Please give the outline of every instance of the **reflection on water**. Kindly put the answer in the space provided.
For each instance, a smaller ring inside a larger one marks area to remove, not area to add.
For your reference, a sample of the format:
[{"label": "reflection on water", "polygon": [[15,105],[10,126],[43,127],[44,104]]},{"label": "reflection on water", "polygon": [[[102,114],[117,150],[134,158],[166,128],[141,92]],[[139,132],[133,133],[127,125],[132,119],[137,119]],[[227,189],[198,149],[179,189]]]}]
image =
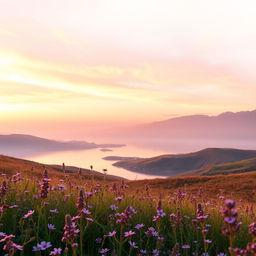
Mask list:
[{"label": "reflection on water", "polygon": [[[60,151],[56,152],[46,152],[30,150],[27,148],[0,148],[0,153],[7,155],[26,159],[47,164],[62,164],[63,162],[67,165],[85,168],[89,168],[92,164],[95,171],[102,171],[102,169],[107,169],[109,174],[123,177],[131,180],[138,179],[147,179],[161,176],[152,176],[133,172],[120,168],[112,166],[113,161],[108,161],[101,158],[108,156],[148,157],[151,157],[163,154],[180,153],[187,153],[196,151],[211,147],[223,148],[256,149],[256,140],[245,141],[245,140],[240,141],[236,140],[182,140],[167,140],[144,139],[140,138],[135,141],[130,141],[129,146],[117,148],[112,148],[112,151],[101,150],[100,148],[83,150]],[[121,140],[111,141],[114,143],[123,143],[127,141],[123,139]]]},{"label": "reflection on water", "polygon": [[105,152],[100,150],[100,148],[95,149],[83,150],[67,151],[51,152],[34,156],[29,156],[25,158],[27,159],[38,162],[49,164],[62,164],[64,161],[66,165],[75,166],[89,169],[90,165],[93,165],[95,171],[102,171],[104,168],[108,170],[108,174],[119,176],[129,179],[133,180],[138,179],[146,179],[155,178],[160,176],[147,175],[139,173],[132,172],[118,167],[112,166],[113,161],[108,161],[101,158],[112,155],[119,156],[128,156],[151,157],[162,154],[166,153],[166,151],[142,148],[134,146],[128,146],[124,147],[118,148],[113,148],[111,152]]}]

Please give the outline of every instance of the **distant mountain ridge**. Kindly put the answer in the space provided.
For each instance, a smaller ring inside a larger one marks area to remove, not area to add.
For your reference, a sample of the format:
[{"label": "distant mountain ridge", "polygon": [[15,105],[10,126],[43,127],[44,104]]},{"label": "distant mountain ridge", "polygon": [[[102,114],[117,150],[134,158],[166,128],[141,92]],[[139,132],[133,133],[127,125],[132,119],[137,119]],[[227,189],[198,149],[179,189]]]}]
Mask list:
[{"label": "distant mountain ridge", "polygon": [[137,136],[160,137],[168,136],[168,138],[172,138],[193,139],[197,138],[212,139],[250,139],[256,140],[256,110],[251,111],[243,111],[234,113],[232,112],[226,112],[216,116],[200,115],[194,115],[178,117],[173,118],[161,121],[151,123],[139,125],[131,129],[131,133],[136,134],[137,132]]},{"label": "distant mountain ridge", "polygon": [[37,153],[43,152],[54,151],[75,150],[79,150],[97,148],[108,148],[126,146],[122,144],[101,144],[91,143],[83,141],[60,141],[47,139],[30,135],[18,134],[11,134],[9,135],[0,135],[0,154],[9,155],[17,155],[12,152],[18,152],[20,151],[25,153],[28,152],[39,152]]},{"label": "distant mountain ridge", "polygon": [[124,168],[133,171],[146,174],[166,176],[170,176],[184,174],[189,171],[203,169],[215,165],[224,163],[228,163],[252,158],[256,158],[256,150],[245,150],[225,148],[208,148],[203,150],[186,154],[171,154],[158,156],[150,158],[132,159],[125,160],[119,161],[113,164],[115,166]]}]

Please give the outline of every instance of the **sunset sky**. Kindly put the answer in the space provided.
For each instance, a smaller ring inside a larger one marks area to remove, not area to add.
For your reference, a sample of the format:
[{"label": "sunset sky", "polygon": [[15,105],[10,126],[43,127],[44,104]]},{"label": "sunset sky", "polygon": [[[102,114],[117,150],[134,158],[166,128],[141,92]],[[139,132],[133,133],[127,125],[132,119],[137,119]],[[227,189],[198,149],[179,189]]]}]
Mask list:
[{"label": "sunset sky", "polygon": [[76,131],[81,135],[85,128],[141,123],[166,119],[176,116],[194,114],[218,114],[225,111],[256,110],[256,31],[256,4],[255,0],[250,1],[222,0],[208,1],[186,0],[115,0],[68,0],[26,0],[22,1],[0,0],[0,133],[29,133],[51,137],[61,135],[71,138],[69,132]]}]

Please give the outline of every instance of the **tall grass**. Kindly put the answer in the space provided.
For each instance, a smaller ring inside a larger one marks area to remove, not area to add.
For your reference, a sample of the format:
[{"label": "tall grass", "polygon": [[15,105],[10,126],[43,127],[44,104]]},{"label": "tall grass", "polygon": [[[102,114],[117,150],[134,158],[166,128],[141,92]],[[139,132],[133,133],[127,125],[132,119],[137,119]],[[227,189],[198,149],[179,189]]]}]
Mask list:
[{"label": "tall grass", "polygon": [[[179,190],[170,195],[161,194],[157,197],[151,195],[150,189],[146,187],[128,194],[127,185],[123,182],[113,184],[107,183],[96,184],[94,180],[85,182],[80,179],[70,179],[67,174],[62,181],[49,176],[45,171],[41,179],[30,177],[23,177],[19,174],[9,177],[1,176],[0,199],[0,247],[1,255],[125,255],[130,256],[135,255],[255,255],[252,247],[254,236],[251,225],[250,234],[248,232],[248,225],[254,221],[255,215],[252,206],[246,205],[241,202],[229,209],[224,197],[210,198],[205,197],[203,192],[199,190],[198,194],[192,195]],[[235,219],[235,224],[229,219],[223,219],[233,214]],[[237,248],[247,248],[243,254]],[[236,216],[236,207],[239,211]],[[227,209],[231,212],[223,212]],[[237,230],[233,230],[236,224]]]}]

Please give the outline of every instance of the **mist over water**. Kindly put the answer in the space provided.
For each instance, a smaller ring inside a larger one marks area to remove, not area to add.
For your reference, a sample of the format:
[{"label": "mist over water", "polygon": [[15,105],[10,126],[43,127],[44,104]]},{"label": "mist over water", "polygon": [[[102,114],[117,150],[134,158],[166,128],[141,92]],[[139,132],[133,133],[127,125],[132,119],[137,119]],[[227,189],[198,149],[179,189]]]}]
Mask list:
[{"label": "mist over water", "polygon": [[31,150],[25,147],[15,148],[7,148],[0,145],[0,153],[2,154],[34,161],[47,164],[61,164],[64,162],[66,165],[84,168],[89,168],[92,164],[95,170],[100,172],[104,169],[107,169],[109,174],[123,177],[131,180],[140,179],[147,179],[159,177],[163,177],[164,176],[148,175],[129,171],[112,165],[115,162],[102,159],[107,156],[142,157],[140,158],[157,156],[165,154],[171,154],[188,153],[201,150],[209,147],[247,149],[256,149],[256,140],[202,140],[196,139],[190,140],[157,138],[135,138],[108,136],[107,137],[101,136],[94,137],[86,138],[86,140],[93,141],[97,143],[119,143],[126,144],[126,147],[110,148],[112,151],[103,151],[99,148],[80,150],[50,151]]}]

